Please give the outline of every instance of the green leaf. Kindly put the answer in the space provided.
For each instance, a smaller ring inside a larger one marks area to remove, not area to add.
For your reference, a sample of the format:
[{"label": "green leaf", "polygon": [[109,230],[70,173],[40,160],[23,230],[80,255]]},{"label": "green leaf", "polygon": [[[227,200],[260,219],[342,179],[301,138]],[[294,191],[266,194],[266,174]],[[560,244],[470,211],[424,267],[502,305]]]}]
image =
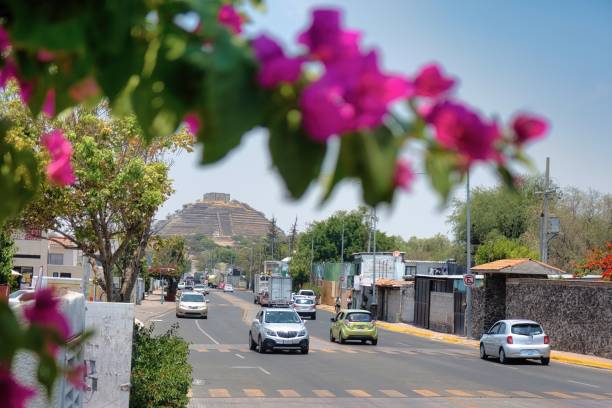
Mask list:
[{"label": "green leaf", "polygon": [[453,187],[461,179],[461,175],[456,171],[457,167],[457,157],[454,153],[442,150],[432,149],[427,152],[425,158],[425,169],[431,179],[431,183],[437,193],[441,196],[443,203],[447,202]]},{"label": "green leaf", "polygon": [[383,202],[391,203],[395,189],[393,180],[400,143],[399,139],[395,139],[387,127],[381,127],[372,132],[363,132],[346,135],[342,137],[340,150],[335,171],[323,200],[328,199],[336,185],[345,178],[356,178],[361,181],[364,201],[369,205],[374,206]]},{"label": "green leaf", "polygon": [[278,116],[277,120],[272,121],[269,125],[270,135],[269,146],[273,162],[283,179],[288,190],[293,198],[300,198],[308,188],[312,181],[316,179],[319,175],[326,151],[326,144],[317,143],[309,139],[300,125],[299,114],[298,110],[293,110]]},{"label": "green leaf", "polygon": [[45,353],[40,356],[37,374],[38,381],[45,387],[47,393],[47,397],[50,399],[52,395],[54,382],[58,376],[59,370],[57,366],[56,362],[54,358]]},{"label": "green leaf", "polygon": [[41,176],[40,178],[37,161],[33,152],[26,150],[18,150],[11,144],[6,141],[6,133],[9,127],[9,123],[5,121],[0,121],[0,190],[5,198],[11,199],[0,199],[0,226],[9,219],[16,216],[26,205],[31,200],[35,197],[39,189]]},{"label": "green leaf", "polygon": [[204,142],[203,157],[203,163],[207,164],[216,162],[224,157],[227,153],[240,144],[243,135],[262,123],[264,106],[264,92],[255,84],[256,66],[246,45],[231,37],[229,33],[222,32],[215,41],[210,60],[210,67],[205,77],[205,85],[203,96],[203,128],[198,136],[200,141]]},{"label": "green leaf", "polygon": [[2,334],[2,345],[0,348],[0,362],[5,362],[8,367],[17,350],[21,345],[21,340],[23,336],[23,331],[17,320],[15,315],[6,301],[2,301],[0,304],[0,331]]}]

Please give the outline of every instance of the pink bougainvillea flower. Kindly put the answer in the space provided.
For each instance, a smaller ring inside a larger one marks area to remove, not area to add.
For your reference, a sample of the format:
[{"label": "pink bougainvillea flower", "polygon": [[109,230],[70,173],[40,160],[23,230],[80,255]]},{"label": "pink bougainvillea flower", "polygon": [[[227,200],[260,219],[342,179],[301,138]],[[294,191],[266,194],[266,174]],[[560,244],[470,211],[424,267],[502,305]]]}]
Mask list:
[{"label": "pink bougainvillea flower", "polygon": [[64,136],[63,132],[60,130],[54,130],[43,135],[42,142],[49,152],[51,160],[46,169],[48,178],[53,182],[63,186],[73,184],[76,180],[70,160],[72,155],[72,147],[69,141]]},{"label": "pink bougainvillea flower", "polygon": [[223,25],[229,28],[233,33],[238,34],[242,32],[242,26],[243,20],[241,16],[231,4],[223,4],[219,10],[218,21]]},{"label": "pink bougainvillea flower", "polygon": [[255,54],[261,65],[257,76],[257,80],[260,85],[265,88],[271,88],[281,83],[285,82],[292,83],[299,79],[301,74],[301,70],[303,59],[299,57],[292,58],[286,57],[282,49],[279,44],[267,35],[263,34],[256,38],[252,44]]},{"label": "pink bougainvillea flower", "polygon": [[185,116],[183,120],[189,131],[192,135],[197,135],[201,127],[201,122],[199,116],[195,113],[190,113],[186,115]]},{"label": "pink bougainvillea flower", "polygon": [[86,100],[92,97],[99,95],[100,89],[96,81],[93,77],[89,76],[84,79],[69,88],[69,95],[77,102],[81,102]]},{"label": "pink bougainvillea flower", "polygon": [[435,64],[429,64],[421,69],[414,79],[415,95],[417,96],[430,97],[440,97],[452,89],[456,81],[454,79],[444,76],[439,66]]},{"label": "pink bougainvillea flower", "polygon": [[521,145],[527,142],[543,138],[548,130],[549,126],[545,119],[531,114],[519,114],[512,120],[512,127],[515,133],[515,140],[518,145]]},{"label": "pink bougainvillea flower", "polygon": [[70,327],[68,321],[59,308],[60,300],[55,296],[52,288],[44,288],[36,290],[34,297],[34,303],[25,307],[24,313],[25,318],[32,324],[54,330],[59,337],[64,340],[68,340],[70,333]]},{"label": "pink bougainvillea flower", "polygon": [[310,56],[327,64],[353,58],[359,55],[359,47],[360,33],[356,31],[346,31],[341,29],[340,12],[334,9],[318,9],[313,11],[311,26],[304,32],[299,35],[298,42],[308,47]]},{"label": "pink bougainvillea flower", "polygon": [[495,122],[488,123],[484,121],[474,112],[464,105],[450,101],[442,101],[434,106],[425,119],[430,124],[435,128],[437,141],[446,148],[457,151],[466,160],[468,165],[477,160],[499,160],[501,157],[495,149],[495,143],[501,137]]},{"label": "pink bougainvillea flower", "polygon": [[32,388],[26,387],[16,381],[9,370],[0,364],[0,395],[2,399],[2,406],[9,408],[25,408],[27,401],[36,395],[36,391]]},{"label": "pink bougainvillea flower", "polygon": [[76,388],[81,390],[85,390],[87,388],[87,384],[85,382],[85,376],[87,372],[86,364],[83,363],[70,368],[66,374],[66,377],[70,383]]},{"label": "pink bougainvillea flower", "polygon": [[388,109],[389,104],[396,100],[411,94],[412,90],[411,83],[403,77],[383,74],[378,68],[376,52],[371,52],[366,55],[328,67],[323,77],[307,87],[302,94],[300,103],[304,119],[304,126],[311,138],[317,141],[324,142],[331,136],[362,129],[372,129],[381,124]]},{"label": "pink bougainvillea flower", "polygon": [[413,182],[416,176],[410,164],[407,160],[401,159],[397,161],[394,176],[394,185],[407,191],[411,188]]},{"label": "pink bougainvillea flower", "polygon": [[50,89],[47,93],[45,100],[43,104],[42,111],[47,117],[51,118],[56,115],[55,114],[55,91],[54,89]]},{"label": "pink bougainvillea flower", "polygon": [[37,59],[42,62],[49,62],[54,60],[55,58],[55,53],[52,52],[47,50],[42,49],[37,52]]}]

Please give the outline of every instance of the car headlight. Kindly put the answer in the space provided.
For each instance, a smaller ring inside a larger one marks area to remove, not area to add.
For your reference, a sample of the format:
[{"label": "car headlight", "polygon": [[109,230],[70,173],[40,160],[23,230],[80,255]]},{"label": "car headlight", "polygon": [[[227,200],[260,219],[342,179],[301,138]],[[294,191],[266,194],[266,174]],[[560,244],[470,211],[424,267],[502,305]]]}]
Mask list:
[{"label": "car headlight", "polygon": [[276,338],[277,334],[274,330],[268,329],[264,329],[264,331],[267,335],[271,336],[275,336]]},{"label": "car headlight", "polygon": [[298,336],[306,336],[306,332],[307,333],[305,328],[303,329],[300,331],[299,330]]}]

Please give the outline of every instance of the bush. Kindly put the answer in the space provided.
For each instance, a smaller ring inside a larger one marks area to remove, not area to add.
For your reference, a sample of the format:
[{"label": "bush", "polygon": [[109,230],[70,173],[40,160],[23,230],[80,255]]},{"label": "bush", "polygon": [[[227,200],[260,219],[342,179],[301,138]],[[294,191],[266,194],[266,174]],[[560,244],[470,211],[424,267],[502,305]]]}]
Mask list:
[{"label": "bush", "polygon": [[146,328],[135,326],[134,331],[132,357],[130,407],[136,408],[161,407],[173,408],[186,407],[189,401],[187,394],[192,381],[191,374],[192,370],[188,360],[189,351],[187,342],[175,334],[178,324],[171,327],[165,334],[156,337],[152,336],[153,326]]},{"label": "bush", "polygon": [[321,293],[321,287],[320,287],[315,284],[314,284],[307,282],[302,285],[301,289],[307,290],[311,290],[315,293],[316,297],[320,297]]}]

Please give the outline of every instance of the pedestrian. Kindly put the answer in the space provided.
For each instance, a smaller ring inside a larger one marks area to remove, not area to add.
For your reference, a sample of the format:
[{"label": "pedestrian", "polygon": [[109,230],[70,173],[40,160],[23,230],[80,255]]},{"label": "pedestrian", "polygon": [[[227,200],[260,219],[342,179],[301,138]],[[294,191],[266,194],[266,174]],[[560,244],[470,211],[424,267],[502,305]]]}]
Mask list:
[{"label": "pedestrian", "polygon": [[352,296],[353,295],[349,294],[347,300],[347,308],[350,309],[352,308]]},{"label": "pedestrian", "polygon": [[341,301],[340,297],[336,297],[335,304],[335,309],[336,313],[339,313],[341,309]]}]

